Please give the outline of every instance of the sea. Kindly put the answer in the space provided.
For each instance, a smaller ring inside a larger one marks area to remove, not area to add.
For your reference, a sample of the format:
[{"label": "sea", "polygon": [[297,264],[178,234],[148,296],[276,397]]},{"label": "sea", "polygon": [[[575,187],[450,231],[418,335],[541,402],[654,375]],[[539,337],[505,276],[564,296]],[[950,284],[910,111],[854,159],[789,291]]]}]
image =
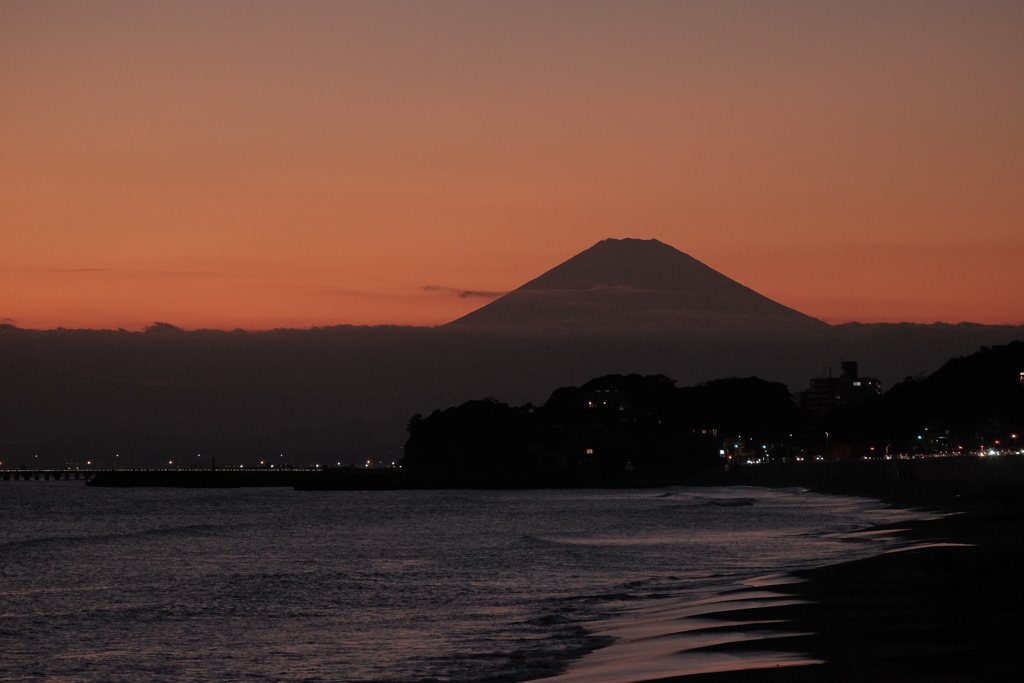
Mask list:
[{"label": "sea", "polygon": [[[78,482],[0,482],[0,681],[92,682],[231,681],[357,682],[361,683],[508,682],[549,678],[586,682],[638,680],[692,670],[695,659],[673,645],[660,654],[629,655],[627,640],[656,628],[678,631],[697,605],[723,600],[739,588],[783,582],[788,571],[881,553],[897,541],[885,535],[854,533],[868,527],[922,516],[866,498],[824,495],[803,490],[741,487],[602,490],[295,491],[281,488],[200,489],[87,487]],[[609,675],[608,657],[622,650]]]}]

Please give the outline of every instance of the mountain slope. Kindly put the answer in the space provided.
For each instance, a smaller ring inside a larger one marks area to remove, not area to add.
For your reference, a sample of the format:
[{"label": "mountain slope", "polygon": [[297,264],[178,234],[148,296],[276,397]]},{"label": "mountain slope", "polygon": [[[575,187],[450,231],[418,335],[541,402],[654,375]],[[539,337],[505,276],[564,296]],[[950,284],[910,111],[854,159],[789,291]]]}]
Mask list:
[{"label": "mountain slope", "polygon": [[688,255],[657,240],[606,239],[488,305],[452,322],[448,326],[503,329],[585,329],[593,331],[735,332],[756,330],[825,328],[825,323],[775,302],[721,274]]}]

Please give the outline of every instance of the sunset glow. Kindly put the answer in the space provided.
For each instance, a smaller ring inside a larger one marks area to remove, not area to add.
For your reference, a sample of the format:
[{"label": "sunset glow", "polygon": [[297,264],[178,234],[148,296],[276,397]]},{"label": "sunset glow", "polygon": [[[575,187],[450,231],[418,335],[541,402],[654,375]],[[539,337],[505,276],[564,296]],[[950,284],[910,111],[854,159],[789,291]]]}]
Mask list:
[{"label": "sunset glow", "polygon": [[1024,4],[1006,1],[936,2],[272,2],[268,0],[211,3],[11,0],[0,5],[0,221],[0,321],[23,327],[141,328],[159,320],[186,328],[259,329],[346,324],[440,325],[477,308],[607,237],[656,238],[775,300],[828,322],[865,321],[1024,323],[1024,224]]}]

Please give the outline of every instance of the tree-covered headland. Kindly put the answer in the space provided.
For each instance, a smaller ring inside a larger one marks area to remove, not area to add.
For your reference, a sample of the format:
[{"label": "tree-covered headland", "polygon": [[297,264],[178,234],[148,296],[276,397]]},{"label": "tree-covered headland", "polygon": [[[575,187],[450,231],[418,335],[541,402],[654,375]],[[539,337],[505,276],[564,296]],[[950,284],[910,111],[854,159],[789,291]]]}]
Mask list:
[{"label": "tree-covered headland", "polygon": [[795,402],[785,385],[753,378],[720,380],[682,389],[664,375],[606,375],[581,385],[556,389],[542,406],[510,406],[492,399],[476,400],[411,419],[403,464],[411,476],[442,479],[449,483],[506,486],[559,485],[595,485],[684,478],[717,467],[725,455],[747,454],[754,441],[764,454],[786,443],[799,420]]},{"label": "tree-covered headland", "polygon": [[885,393],[834,406],[823,415],[800,410],[797,400],[785,385],[756,378],[727,378],[681,388],[664,375],[607,375],[581,385],[557,388],[543,405],[509,406],[490,397],[412,417],[402,465],[408,475],[421,482],[455,486],[492,486],[499,487],[637,485],[687,480],[704,473],[726,470],[729,464],[802,459],[847,459],[1015,452],[1024,444],[1024,344],[1016,342],[952,360],[926,379],[908,378]]}]

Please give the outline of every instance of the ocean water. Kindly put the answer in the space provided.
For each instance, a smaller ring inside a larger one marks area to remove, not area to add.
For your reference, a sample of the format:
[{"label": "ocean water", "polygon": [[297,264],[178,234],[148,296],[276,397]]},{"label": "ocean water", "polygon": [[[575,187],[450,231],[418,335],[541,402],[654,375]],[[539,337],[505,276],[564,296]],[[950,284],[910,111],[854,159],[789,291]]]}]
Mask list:
[{"label": "ocean water", "polygon": [[909,516],[868,499],[821,495],[797,489],[681,488],[646,490],[296,492],[285,489],[117,489],[85,487],[75,482],[4,482],[0,484],[0,681],[314,681],[335,682],[520,681],[547,677],[583,667],[616,639],[611,624],[642,624],[655,606],[686,605],[754,577],[881,552],[886,541],[878,535],[850,536],[852,530]]}]

